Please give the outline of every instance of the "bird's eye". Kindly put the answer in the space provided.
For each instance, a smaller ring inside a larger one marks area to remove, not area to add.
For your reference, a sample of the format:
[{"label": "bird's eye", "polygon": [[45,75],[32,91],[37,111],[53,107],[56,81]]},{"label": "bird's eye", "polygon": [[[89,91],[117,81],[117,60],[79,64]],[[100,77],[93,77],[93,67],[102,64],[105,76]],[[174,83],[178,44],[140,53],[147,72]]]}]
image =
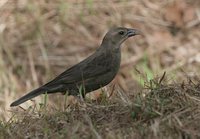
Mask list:
[{"label": "bird's eye", "polygon": [[120,31],[119,33],[120,35],[124,35],[124,31]]}]

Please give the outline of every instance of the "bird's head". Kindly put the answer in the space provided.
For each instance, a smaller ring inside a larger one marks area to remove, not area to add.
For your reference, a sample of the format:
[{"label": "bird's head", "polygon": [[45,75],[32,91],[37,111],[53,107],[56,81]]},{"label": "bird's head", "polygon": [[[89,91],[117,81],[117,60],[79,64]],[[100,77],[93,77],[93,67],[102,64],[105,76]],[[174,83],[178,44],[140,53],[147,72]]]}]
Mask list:
[{"label": "bird's head", "polygon": [[135,29],[120,27],[116,27],[118,28],[113,28],[108,31],[105,36],[102,43],[105,47],[114,47],[119,48],[122,43],[127,39],[130,37],[137,35],[139,35],[142,33],[139,30]]}]

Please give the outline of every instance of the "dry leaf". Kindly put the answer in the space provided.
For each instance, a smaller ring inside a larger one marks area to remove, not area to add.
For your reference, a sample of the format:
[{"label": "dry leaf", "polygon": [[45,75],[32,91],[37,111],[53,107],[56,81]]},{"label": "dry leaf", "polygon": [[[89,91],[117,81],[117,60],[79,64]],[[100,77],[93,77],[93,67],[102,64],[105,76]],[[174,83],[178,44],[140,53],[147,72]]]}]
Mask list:
[{"label": "dry leaf", "polygon": [[158,32],[154,32],[152,35],[148,35],[148,41],[153,45],[160,46],[158,47],[165,46],[167,45],[165,44],[172,42],[173,39],[171,35],[168,31],[156,31]]},{"label": "dry leaf", "polygon": [[[165,11],[165,15],[164,15],[166,20],[169,21],[176,26],[180,27],[183,26],[182,17],[182,11],[180,7],[178,6],[176,2],[174,4],[169,6],[170,7],[167,7]],[[181,7],[183,7],[182,5]]]},{"label": "dry leaf", "polygon": [[171,22],[174,25],[178,27],[183,27],[185,24],[186,23],[194,19],[195,17],[195,11],[194,7],[191,7],[193,6],[187,4],[186,1],[178,0],[177,0],[171,5],[170,5],[167,7],[166,8],[164,16],[166,20]]},{"label": "dry leaf", "polygon": [[186,23],[195,19],[195,11],[194,7],[189,7],[184,10],[183,19],[184,23]]}]

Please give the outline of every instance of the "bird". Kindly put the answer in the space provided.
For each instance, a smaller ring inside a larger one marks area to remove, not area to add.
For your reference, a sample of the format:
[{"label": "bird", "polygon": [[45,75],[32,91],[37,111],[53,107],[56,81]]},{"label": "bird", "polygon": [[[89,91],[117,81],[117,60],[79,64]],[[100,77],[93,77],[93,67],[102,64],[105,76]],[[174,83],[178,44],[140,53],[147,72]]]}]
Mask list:
[{"label": "bird", "polygon": [[69,68],[53,79],[40,87],[30,92],[13,102],[10,107],[17,106],[33,98],[42,94],[50,94],[59,92],[63,94],[71,95],[76,96],[81,96],[84,98],[85,94],[103,87],[110,83],[116,75],[120,67],[121,59],[121,45],[124,41],[133,36],[141,35],[141,31],[137,29],[128,28],[122,27],[112,27],[106,34],[103,38],[101,45],[97,48],[95,52],[88,57],[77,64]]}]

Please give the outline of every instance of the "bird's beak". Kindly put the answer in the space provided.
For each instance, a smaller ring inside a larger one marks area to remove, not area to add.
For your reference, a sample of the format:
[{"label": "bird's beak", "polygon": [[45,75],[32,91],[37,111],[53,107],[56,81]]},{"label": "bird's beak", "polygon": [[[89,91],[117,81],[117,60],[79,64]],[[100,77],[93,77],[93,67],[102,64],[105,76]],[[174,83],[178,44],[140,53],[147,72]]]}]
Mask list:
[{"label": "bird's beak", "polygon": [[128,36],[129,37],[137,35],[142,35],[142,32],[136,29],[128,29],[128,34],[127,32]]}]

